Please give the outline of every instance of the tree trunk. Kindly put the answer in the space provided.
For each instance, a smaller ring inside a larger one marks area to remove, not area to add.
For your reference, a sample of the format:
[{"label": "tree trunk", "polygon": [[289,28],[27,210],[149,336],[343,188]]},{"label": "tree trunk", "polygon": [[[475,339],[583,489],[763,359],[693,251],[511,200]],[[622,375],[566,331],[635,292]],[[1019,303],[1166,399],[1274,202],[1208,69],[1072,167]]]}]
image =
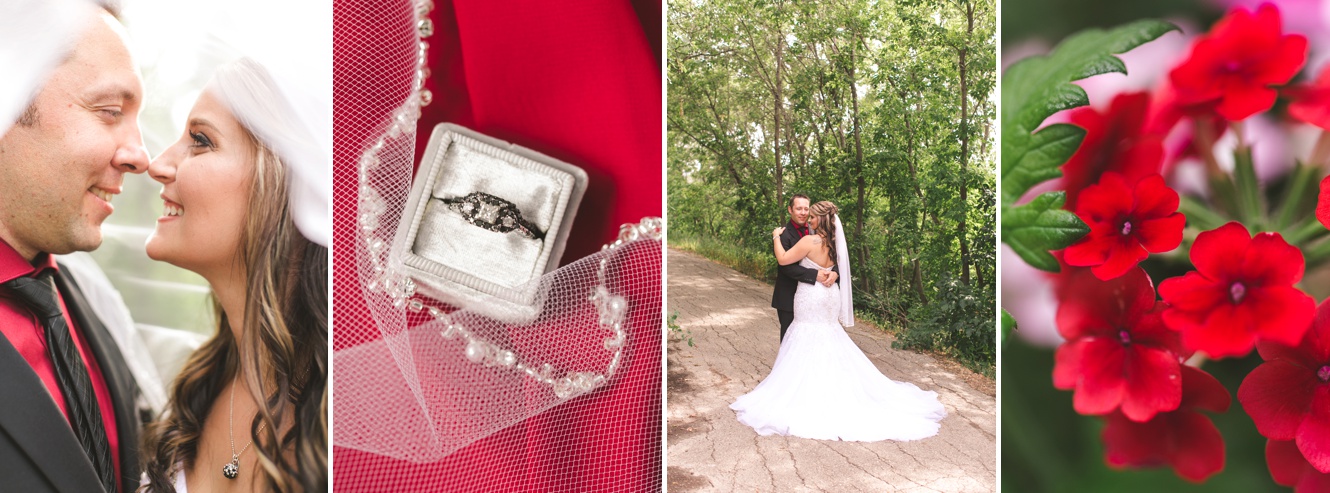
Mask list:
[{"label": "tree trunk", "polygon": [[967,68],[967,62],[968,42],[974,28],[974,3],[967,2],[965,6],[968,25],[966,35],[963,39],[959,52],[959,65],[961,108],[961,160],[960,191],[960,206],[961,212],[958,224],[958,238],[960,247],[961,263],[961,274],[962,282],[970,285],[970,267],[969,250],[966,227],[966,217],[968,213],[967,191],[968,187],[966,178],[968,173],[968,150],[970,138],[968,115]]}]

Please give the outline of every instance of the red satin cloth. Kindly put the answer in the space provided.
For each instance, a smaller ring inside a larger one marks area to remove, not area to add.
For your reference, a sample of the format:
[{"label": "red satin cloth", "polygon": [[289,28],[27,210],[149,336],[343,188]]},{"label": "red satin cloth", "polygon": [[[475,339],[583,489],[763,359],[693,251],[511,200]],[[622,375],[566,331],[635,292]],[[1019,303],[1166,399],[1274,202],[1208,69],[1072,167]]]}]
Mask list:
[{"label": "red satin cloth", "polygon": [[[434,125],[444,122],[456,123],[582,167],[591,179],[578,211],[561,265],[595,252],[616,237],[619,225],[662,214],[661,21],[661,0],[601,0],[565,2],[466,0],[436,0],[427,59],[431,74],[426,86],[435,95],[418,125],[417,163]],[[433,464],[415,464],[337,446],[333,447],[334,491],[637,491],[661,489],[661,301],[658,289],[629,316],[652,321],[630,337],[629,352],[639,357],[616,376],[612,387],[559,406],[479,441]],[[335,153],[334,186],[334,351],[379,339],[378,330],[367,319],[355,265],[357,158],[364,143],[362,128],[384,119],[391,108],[372,106],[403,95],[358,81],[373,81],[373,55],[365,47],[401,41],[365,26],[366,18],[344,7],[365,0],[336,0],[334,7],[334,77]],[[333,427],[336,423],[336,399],[333,395]]]}]

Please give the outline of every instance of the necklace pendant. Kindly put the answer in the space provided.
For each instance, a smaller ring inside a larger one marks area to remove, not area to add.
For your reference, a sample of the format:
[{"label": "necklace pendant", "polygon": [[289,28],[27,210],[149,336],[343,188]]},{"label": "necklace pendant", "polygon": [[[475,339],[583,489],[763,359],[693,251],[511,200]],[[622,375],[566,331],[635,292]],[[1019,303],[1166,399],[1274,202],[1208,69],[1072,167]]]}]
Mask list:
[{"label": "necklace pendant", "polygon": [[238,475],[238,458],[232,457],[234,458],[223,467],[223,473],[226,478],[231,479],[235,479]]}]

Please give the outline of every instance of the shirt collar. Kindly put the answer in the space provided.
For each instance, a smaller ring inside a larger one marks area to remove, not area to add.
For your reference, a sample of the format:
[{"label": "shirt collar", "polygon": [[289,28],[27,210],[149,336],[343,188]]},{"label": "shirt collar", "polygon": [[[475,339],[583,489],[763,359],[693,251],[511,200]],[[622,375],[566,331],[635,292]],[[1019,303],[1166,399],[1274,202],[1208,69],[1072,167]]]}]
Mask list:
[{"label": "shirt collar", "polygon": [[4,240],[0,240],[0,284],[19,277],[30,276],[48,268],[57,270],[57,266],[54,256],[47,253],[39,253],[32,263],[28,262],[12,247]]}]

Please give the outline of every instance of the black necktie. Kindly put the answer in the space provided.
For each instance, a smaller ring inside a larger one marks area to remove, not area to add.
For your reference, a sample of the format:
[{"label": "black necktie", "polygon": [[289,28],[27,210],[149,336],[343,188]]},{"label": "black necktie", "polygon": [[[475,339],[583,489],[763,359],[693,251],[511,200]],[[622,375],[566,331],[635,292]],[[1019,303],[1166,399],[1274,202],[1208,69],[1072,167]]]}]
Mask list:
[{"label": "black necktie", "polygon": [[113,493],[117,491],[113,461],[94,389],[83,359],[73,341],[66,321],[62,312],[52,272],[48,270],[39,274],[35,278],[21,277],[4,283],[5,287],[18,296],[38,318],[45,332],[48,354],[52,362],[60,389],[69,413],[71,425],[86,454],[92,463],[105,490]]}]

